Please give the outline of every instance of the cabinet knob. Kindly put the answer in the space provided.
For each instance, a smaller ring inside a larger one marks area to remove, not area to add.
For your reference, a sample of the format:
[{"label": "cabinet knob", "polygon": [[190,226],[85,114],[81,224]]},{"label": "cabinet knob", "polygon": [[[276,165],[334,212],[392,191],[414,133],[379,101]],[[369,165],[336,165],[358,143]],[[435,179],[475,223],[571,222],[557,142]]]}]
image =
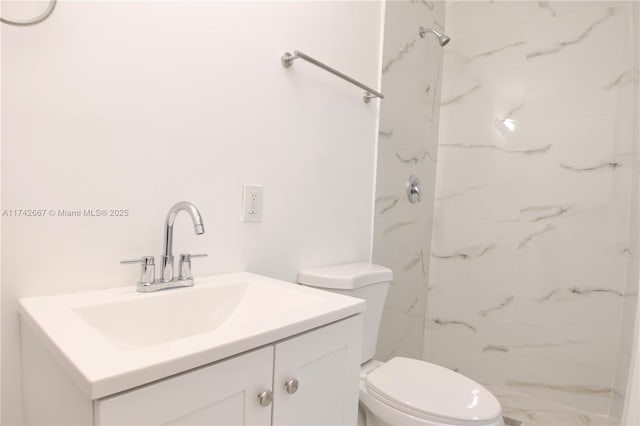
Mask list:
[{"label": "cabinet knob", "polygon": [[299,384],[298,380],[294,378],[289,380],[285,382],[285,387],[288,394],[293,394],[298,390]]},{"label": "cabinet knob", "polygon": [[271,391],[270,390],[266,390],[258,394],[258,400],[260,404],[262,407],[266,407],[270,405],[273,399],[273,395]]}]

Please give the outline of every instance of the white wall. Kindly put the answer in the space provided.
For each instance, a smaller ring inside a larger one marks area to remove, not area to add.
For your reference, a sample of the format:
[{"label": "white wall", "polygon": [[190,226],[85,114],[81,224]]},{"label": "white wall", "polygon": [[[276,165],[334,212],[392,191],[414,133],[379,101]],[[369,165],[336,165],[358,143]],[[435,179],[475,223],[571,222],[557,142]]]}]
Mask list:
[{"label": "white wall", "polygon": [[[498,2],[455,1],[447,4],[446,28],[452,39],[445,52],[431,270],[428,301],[428,332],[427,359],[459,371],[489,385],[507,385],[508,389],[606,415],[615,392],[614,379],[620,338],[622,303],[637,293],[637,280],[627,287],[627,263],[636,253],[629,236],[632,182],[637,164],[634,125],[638,118],[631,89],[635,78],[632,50],[631,2],[602,1]],[[499,124],[508,118],[514,129]]]},{"label": "white wall", "polygon": [[[291,281],[300,267],[370,259],[377,103],[363,104],[361,90],[300,60],[287,70],[280,63],[280,56],[287,50],[299,49],[377,88],[378,84],[382,4],[378,2],[61,2],[50,19],[40,25],[24,28],[2,27],[2,209],[122,208],[131,211],[127,218],[57,217],[3,217],[2,252],[2,424],[20,424],[20,363],[16,303],[19,297],[96,289],[136,283],[138,268],[118,265],[119,259],[160,254],[164,216],[174,201],[189,200],[201,209],[207,233],[196,237],[186,216],[177,218],[174,251],[210,254],[194,263],[195,275],[247,270]],[[264,212],[261,224],[239,223],[242,183],[264,184]]]}]

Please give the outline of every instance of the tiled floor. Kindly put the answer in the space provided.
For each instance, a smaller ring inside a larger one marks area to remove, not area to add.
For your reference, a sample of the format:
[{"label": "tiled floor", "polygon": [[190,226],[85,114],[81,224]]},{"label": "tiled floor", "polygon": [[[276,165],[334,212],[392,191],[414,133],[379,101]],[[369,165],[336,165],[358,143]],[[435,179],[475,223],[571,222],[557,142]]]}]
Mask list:
[{"label": "tiled floor", "polygon": [[556,404],[521,394],[515,393],[506,388],[498,387],[488,387],[491,392],[496,396],[502,405],[503,415],[515,420],[521,421],[523,426],[615,426],[619,425],[619,421],[608,417],[579,411],[572,408]]}]

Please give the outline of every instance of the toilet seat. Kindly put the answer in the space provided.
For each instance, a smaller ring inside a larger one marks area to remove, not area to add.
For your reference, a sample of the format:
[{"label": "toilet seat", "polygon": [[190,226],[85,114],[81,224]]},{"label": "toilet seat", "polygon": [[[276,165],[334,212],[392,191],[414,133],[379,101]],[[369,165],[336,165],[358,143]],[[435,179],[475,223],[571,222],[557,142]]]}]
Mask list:
[{"label": "toilet seat", "polygon": [[363,384],[368,394],[381,403],[412,417],[439,424],[462,425],[491,425],[501,423],[501,407],[498,401],[489,391],[469,378],[442,367],[422,361],[408,358],[396,357],[366,375]]}]

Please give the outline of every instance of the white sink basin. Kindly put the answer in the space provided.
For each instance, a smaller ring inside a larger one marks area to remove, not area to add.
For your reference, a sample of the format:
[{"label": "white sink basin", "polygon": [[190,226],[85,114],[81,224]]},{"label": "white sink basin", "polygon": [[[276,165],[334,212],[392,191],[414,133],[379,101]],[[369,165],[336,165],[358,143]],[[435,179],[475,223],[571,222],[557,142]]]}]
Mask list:
[{"label": "white sink basin", "polygon": [[246,323],[265,320],[270,316],[296,310],[324,301],[325,295],[311,294],[307,292],[293,291],[299,288],[291,286],[284,287],[271,285],[255,280],[247,280],[216,286],[199,286],[187,289],[178,289],[166,290],[152,294],[142,294],[134,298],[105,303],[77,307],[71,309],[96,330],[122,348],[126,350],[165,343],[227,327],[237,326]]},{"label": "white sink basin", "polygon": [[137,293],[134,285],[106,290],[45,297],[20,299],[21,316],[25,325],[31,327],[89,399],[96,399],[249,350],[364,311],[365,301],[244,272],[197,279],[194,287],[159,291],[154,293]]}]

